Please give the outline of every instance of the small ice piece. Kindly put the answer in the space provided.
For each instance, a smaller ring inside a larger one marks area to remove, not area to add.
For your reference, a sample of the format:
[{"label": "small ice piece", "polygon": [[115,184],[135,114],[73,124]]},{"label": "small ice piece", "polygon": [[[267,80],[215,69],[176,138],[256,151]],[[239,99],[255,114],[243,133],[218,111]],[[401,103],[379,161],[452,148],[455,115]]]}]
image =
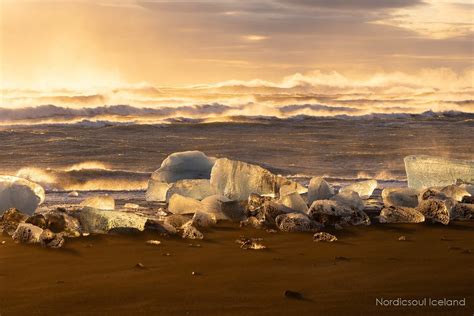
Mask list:
[{"label": "small ice piece", "polygon": [[197,211],[194,215],[192,219],[192,225],[199,228],[207,228],[212,226],[216,224],[217,222],[215,215],[205,212],[201,211]]},{"label": "small ice piece", "polygon": [[182,238],[187,239],[203,239],[204,237],[204,235],[193,225],[193,221],[192,220],[188,222],[181,227],[182,231]]},{"label": "small ice piece", "polygon": [[161,243],[161,241],[157,240],[148,240],[147,239],[146,244],[151,245],[160,245]]},{"label": "small ice piece", "polygon": [[206,179],[183,179],[185,180],[180,180],[173,184],[171,186],[168,190],[166,196],[168,202],[173,194],[178,194],[182,196],[189,197],[197,200],[201,200],[207,197],[215,194],[215,193],[210,184],[210,180]]},{"label": "small ice piece", "polygon": [[433,187],[441,187],[454,184],[460,182],[474,184],[474,160],[459,160],[421,155],[419,156],[407,156],[404,160],[408,181],[408,187],[418,189]]},{"label": "small ice piece", "polygon": [[159,182],[172,183],[184,179],[209,179],[211,171],[215,161],[215,158],[208,157],[203,152],[197,151],[186,151],[184,152],[178,152],[170,155],[162,162],[161,167],[152,174],[151,179]]},{"label": "small ice piece", "polygon": [[345,190],[347,191],[340,192],[334,196],[329,199],[333,200],[352,209],[363,210],[364,208],[364,204],[358,193],[353,191]]},{"label": "small ice piece", "polygon": [[88,198],[81,203],[80,206],[83,207],[88,207],[103,210],[114,210],[115,208],[115,199],[110,196],[105,195],[101,196],[95,196]]},{"label": "small ice piece", "polygon": [[371,196],[373,192],[377,187],[377,181],[373,179],[371,180],[363,181],[354,183],[344,187],[339,191],[343,193],[345,192],[352,191],[357,192],[361,199],[367,199]]},{"label": "small ice piece", "polygon": [[40,242],[43,247],[54,248],[61,248],[64,244],[65,240],[62,234],[57,234],[48,229],[45,229],[41,234],[39,240],[40,238]]},{"label": "small ice piece", "polygon": [[471,196],[471,195],[465,188],[455,185],[450,185],[441,189],[442,194],[443,193],[447,195],[446,196],[458,202],[461,202],[464,196]]},{"label": "small ice piece", "polygon": [[306,214],[298,213],[288,213],[282,214],[277,216],[275,220],[278,228],[282,231],[287,232],[306,232],[316,230],[318,229],[312,222],[310,218]]},{"label": "small ice piece", "polygon": [[244,216],[244,208],[242,204],[238,201],[232,201],[225,197],[220,195],[213,195],[208,197],[207,197],[201,201],[204,207],[203,210],[215,216],[217,220],[240,221]]},{"label": "small ice piece", "polygon": [[140,231],[144,230],[147,218],[134,214],[126,212],[102,210],[86,207],[73,213],[76,218],[78,218],[84,233],[91,233],[104,234],[113,229],[130,229],[128,228],[136,229]]},{"label": "small ice piece", "polygon": [[281,197],[280,198],[278,202],[282,204],[284,206],[294,211],[301,212],[306,214],[308,210],[308,206],[299,193],[295,192],[291,193]]},{"label": "small ice piece", "polygon": [[73,191],[69,193],[68,196],[71,197],[78,197],[79,195],[80,194],[76,191]]},{"label": "small ice piece", "polygon": [[177,194],[174,194],[170,199],[168,207],[168,211],[174,214],[192,214],[204,208],[202,203],[195,199]]},{"label": "small ice piece", "polygon": [[0,214],[1,214],[11,208],[15,208],[29,215],[33,214],[36,209],[45,199],[45,191],[40,185],[24,179],[12,176],[0,176]]},{"label": "small ice piece", "polygon": [[43,229],[39,227],[26,223],[20,223],[12,236],[12,239],[21,243],[39,243],[40,241],[40,237],[43,232]]},{"label": "small ice piece", "polygon": [[432,222],[439,222],[445,225],[448,225],[450,221],[450,216],[455,203],[452,199],[440,199],[432,197],[421,201],[416,209],[424,215],[426,219],[431,219]]},{"label": "small ice piece", "polygon": [[171,186],[171,184],[151,179],[148,181],[148,185],[146,193],[146,201],[152,202],[154,201],[159,202],[166,201],[167,193],[169,189]]},{"label": "small ice piece", "polygon": [[417,210],[413,208],[396,206],[385,206],[381,211],[379,217],[379,223],[420,223],[425,221],[425,217],[422,213]]},{"label": "small ice piece", "polygon": [[313,235],[313,241],[318,242],[333,242],[338,240],[336,236],[333,235],[326,232],[318,232]]},{"label": "small ice piece", "polygon": [[211,173],[211,185],[217,193],[223,195],[232,200],[245,200],[253,193],[264,195],[275,196],[279,191],[281,186],[293,183],[283,177],[272,174],[270,171],[259,166],[239,161],[236,161],[225,158],[217,159]]},{"label": "small ice piece", "polygon": [[28,215],[25,214],[18,210],[14,208],[11,208],[3,213],[0,217],[0,234],[5,233],[11,236],[16,230],[19,224],[26,221],[28,219]]},{"label": "small ice piece", "polygon": [[452,208],[450,216],[451,221],[452,220],[470,220],[474,219],[474,204],[466,203],[456,203],[456,205]]},{"label": "small ice piece", "polygon": [[385,206],[389,206],[410,207],[412,208],[418,206],[418,197],[419,191],[415,189],[407,188],[384,188],[382,192],[382,199]]},{"label": "small ice piece", "polygon": [[308,204],[311,205],[314,201],[319,200],[325,200],[329,199],[335,194],[334,190],[330,184],[321,177],[313,177],[310,181],[308,191]]},{"label": "small ice piece", "polygon": [[129,209],[138,209],[141,207],[137,204],[133,203],[126,203],[124,206],[124,208]]}]

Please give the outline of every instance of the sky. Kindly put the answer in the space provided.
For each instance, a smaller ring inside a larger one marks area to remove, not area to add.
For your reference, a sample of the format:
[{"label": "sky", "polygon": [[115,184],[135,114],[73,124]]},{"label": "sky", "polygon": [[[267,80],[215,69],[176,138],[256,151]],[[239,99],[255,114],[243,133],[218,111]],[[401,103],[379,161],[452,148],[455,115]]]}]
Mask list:
[{"label": "sky", "polygon": [[[306,85],[305,93],[326,93],[337,86],[339,94],[355,87],[365,91],[383,86],[386,92],[403,91],[404,95],[429,91],[442,93],[431,97],[429,101],[458,102],[472,100],[474,41],[474,3],[470,0],[186,0],[0,0],[0,62],[0,79],[3,107],[38,106],[45,102],[57,105],[92,106],[135,100],[132,106],[148,99],[148,105],[162,106],[161,100],[181,100],[180,106],[191,101],[185,97],[191,94],[202,94],[202,89],[221,90],[226,86],[252,87],[253,99],[245,102],[256,102],[255,89],[260,88],[284,89],[292,95],[296,86]],[[141,90],[140,99],[122,97],[131,91]],[[160,94],[160,102],[149,99],[153,91]],[[472,103],[464,104],[462,109],[471,111]],[[193,101],[202,102],[210,95],[206,91],[206,97]],[[62,103],[53,97],[61,97]],[[221,98],[211,102],[223,102]]]}]

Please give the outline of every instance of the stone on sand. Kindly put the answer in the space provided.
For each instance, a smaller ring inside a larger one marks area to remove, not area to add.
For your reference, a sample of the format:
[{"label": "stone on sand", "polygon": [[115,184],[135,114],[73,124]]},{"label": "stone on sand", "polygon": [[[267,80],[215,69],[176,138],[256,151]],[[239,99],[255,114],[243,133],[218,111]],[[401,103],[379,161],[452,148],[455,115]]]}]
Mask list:
[{"label": "stone on sand", "polygon": [[455,184],[459,182],[463,183],[474,184],[474,160],[464,160],[448,159],[440,157],[436,157],[423,155],[417,156],[408,156],[404,158],[405,167],[408,181],[408,187],[418,189],[433,187],[443,187],[449,185]]},{"label": "stone on sand", "polygon": [[308,204],[311,205],[314,201],[319,200],[325,200],[329,199],[335,194],[334,190],[330,184],[321,177],[314,177],[310,180],[308,190]]},{"label": "stone on sand", "polygon": [[140,231],[144,230],[147,219],[144,217],[134,214],[125,212],[101,210],[87,207],[77,211],[73,214],[80,222],[83,232],[88,233],[104,234],[113,229],[135,229]]},{"label": "stone on sand", "polygon": [[379,217],[379,223],[420,223],[425,221],[425,217],[422,213],[417,210],[413,208],[396,206],[385,206],[381,211]]},{"label": "stone on sand", "polygon": [[279,192],[281,186],[292,184],[292,182],[281,176],[275,175],[266,169],[259,166],[239,161],[231,160],[226,158],[216,159],[215,164],[211,172],[211,185],[217,194],[223,195],[232,200],[245,200],[253,193],[263,195],[276,196]]},{"label": "stone on sand", "polygon": [[385,206],[389,206],[406,207],[413,208],[418,205],[418,197],[419,191],[415,189],[407,188],[384,188],[382,192],[382,199]]},{"label": "stone on sand", "polygon": [[12,176],[0,176],[0,214],[12,208],[15,208],[29,215],[33,214],[37,208],[45,199],[45,191],[40,185],[24,179]]},{"label": "stone on sand", "polygon": [[115,208],[115,201],[113,197],[107,195],[104,195],[100,196],[95,196],[88,198],[79,204],[83,207],[87,207],[92,208],[103,210],[114,210]]},{"label": "stone on sand", "polygon": [[366,199],[370,197],[375,189],[376,189],[378,184],[376,180],[372,179],[372,180],[363,181],[354,183],[344,187],[340,190],[340,193],[350,192],[352,191],[358,193],[359,197],[363,199]]}]

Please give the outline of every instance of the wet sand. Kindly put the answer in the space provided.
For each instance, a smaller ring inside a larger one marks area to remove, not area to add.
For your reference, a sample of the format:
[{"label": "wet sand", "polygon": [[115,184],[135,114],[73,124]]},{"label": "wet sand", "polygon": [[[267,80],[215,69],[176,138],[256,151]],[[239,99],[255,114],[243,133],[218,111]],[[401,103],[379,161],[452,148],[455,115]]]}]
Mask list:
[{"label": "wet sand", "polygon": [[[251,229],[240,229],[230,224],[220,225],[205,234],[205,240],[193,241],[162,237],[149,233],[134,235],[94,236],[68,240],[64,248],[57,250],[16,244],[5,236],[0,237],[7,242],[0,246],[0,312],[1,316],[16,315],[251,315],[470,315],[474,312],[474,222],[446,226],[422,224],[416,225],[374,225],[367,227],[353,227],[335,233],[340,240],[334,243],[314,243],[311,234],[268,233]],[[383,307],[375,305],[375,300],[382,297],[390,299],[399,298],[466,298],[466,307]],[[250,237],[263,237],[267,250],[241,250],[234,240],[243,235]],[[299,291],[305,296],[303,300],[284,298],[285,290]],[[161,239],[162,245],[153,246],[144,244],[147,239]],[[400,235],[405,235],[409,241],[397,241]],[[144,268],[135,267],[140,261]],[[194,248],[189,244],[201,244]]]}]

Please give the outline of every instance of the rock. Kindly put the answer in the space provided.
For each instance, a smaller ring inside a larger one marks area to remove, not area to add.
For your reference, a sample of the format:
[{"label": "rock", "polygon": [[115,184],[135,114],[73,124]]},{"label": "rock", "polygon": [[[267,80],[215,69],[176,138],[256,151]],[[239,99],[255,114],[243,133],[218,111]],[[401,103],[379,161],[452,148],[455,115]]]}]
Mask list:
[{"label": "rock", "polygon": [[420,212],[413,208],[394,206],[386,206],[380,211],[379,222],[382,223],[420,223],[425,221],[425,216]]},{"label": "rock", "polygon": [[199,201],[195,199],[189,197],[185,197],[178,194],[174,194],[170,199],[168,207],[168,211],[174,214],[192,214],[200,210],[204,209],[203,204]]},{"label": "rock", "polygon": [[115,211],[106,211],[87,207],[74,213],[74,215],[79,221],[84,232],[102,234],[106,233],[113,229],[135,228],[140,231],[144,230],[147,219],[143,217],[130,213]]},{"label": "rock", "polygon": [[324,226],[329,226],[340,227],[350,225],[370,225],[371,221],[367,214],[357,208],[351,208],[350,205],[343,204],[338,201],[332,200],[315,200],[311,206],[308,212],[309,217],[316,222]]},{"label": "rock", "polygon": [[458,202],[461,202],[465,196],[471,196],[471,195],[465,188],[455,185],[450,185],[441,189],[441,192],[445,194],[448,197]]},{"label": "rock", "polygon": [[156,202],[166,201],[167,197],[167,193],[169,189],[171,186],[171,184],[150,179],[148,182],[148,185],[146,193],[146,201],[158,201]]},{"label": "rock", "polygon": [[12,176],[0,176],[0,214],[12,208],[15,208],[29,215],[33,214],[36,209],[45,199],[45,191],[40,185],[24,179]]},{"label": "rock", "polygon": [[293,183],[283,177],[272,174],[271,172],[259,166],[239,161],[230,160],[225,158],[217,159],[211,173],[211,185],[217,194],[223,195],[232,200],[245,200],[253,193],[263,195],[276,196],[279,191],[281,186]]},{"label": "rock", "polygon": [[216,217],[212,214],[201,211],[197,211],[194,215],[192,219],[192,224],[194,227],[201,228],[207,228],[213,226],[217,223]]},{"label": "rock", "polygon": [[126,203],[124,206],[124,208],[129,209],[138,209],[141,207],[137,204],[133,203]]},{"label": "rock", "polygon": [[456,203],[454,207],[452,208],[450,216],[450,220],[470,220],[474,219],[474,204],[462,203]]},{"label": "rock", "polygon": [[343,192],[340,192],[331,198],[330,200],[336,201],[340,204],[350,208],[352,209],[363,210],[364,208],[364,204],[362,200],[359,196],[357,192],[351,191],[347,191],[347,190]]},{"label": "rock", "polygon": [[65,240],[61,234],[56,234],[49,230],[50,229],[44,229],[39,238],[40,242],[43,247],[54,248],[61,248],[64,244]]},{"label": "rock", "polygon": [[81,203],[80,206],[83,207],[87,207],[102,210],[114,210],[115,208],[115,199],[109,196],[105,195],[103,196],[96,196],[88,198]]},{"label": "rock", "polygon": [[209,179],[213,165],[214,165],[215,159],[207,156],[203,153],[199,151],[186,151],[184,152],[178,152],[170,155],[162,162],[161,167],[152,174],[151,179],[160,182],[171,183],[185,179]]},{"label": "rock", "polygon": [[280,198],[278,202],[288,208],[294,211],[304,213],[306,214],[308,210],[308,207],[303,199],[299,193],[295,192],[293,192],[293,193],[285,195],[281,197]]},{"label": "rock", "polygon": [[420,155],[421,156],[409,156],[404,159],[408,182],[408,187],[418,189],[433,187],[441,187],[454,184],[458,182],[470,183],[474,183],[474,161],[470,160],[459,160]]},{"label": "rock", "polygon": [[378,184],[377,181],[372,179],[372,180],[363,181],[355,183],[352,184],[344,187],[340,190],[340,193],[350,192],[352,191],[358,193],[359,197],[363,199],[366,199],[370,197],[375,189],[376,189]]},{"label": "rock", "polygon": [[308,189],[308,205],[309,203],[311,205],[314,201],[319,200],[325,200],[329,199],[333,196],[335,195],[334,188],[333,190],[332,186],[321,177],[313,177],[310,181]]},{"label": "rock", "polygon": [[318,230],[320,227],[310,219],[307,215],[299,213],[288,213],[286,214],[282,214],[277,216],[275,220],[277,226],[281,231],[288,232],[308,232]]},{"label": "rock", "polygon": [[167,202],[174,194],[178,194],[182,196],[189,197],[197,200],[201,200],[207,197],[216,194],[210,184],[210,180],[206,179],[183,179],[185,180],[180,180],[173,184],[171,186],[167,192]]},{"label": "rock", "polygon": [[177,229],[169,224],[165,222],[166,223],[161,223],[158,221],[150,219],[146,220],[144,229],[148,231],[153,231],[166,236],[176,235],[177,233]]},{"label": "rock", "polygon": [[12,236],[16,230],[19,224],[25,222],[28,218],[28,216],[20,211],[14,208],[12,208],[4,212],[0,218],[0,235],[2,231],[3,232],[4,232],[10,236]]},{"label": "rock", "polygon": [[207,197],[201,201],[202,205],[204,206],[203,210],[210,214],[213,214],[217,220],[226,220],[231,221],[238,222],[243,219],[244,215],[244,207],[240,201],[232,201],[223,196],[219,195],[213,195],[208,197]]},{"label": "rock", "polygon": [[313,241],[320,242],[320,241],[327,242],[332,242],[337,241],[337,237],[331,234],[324,232],[318,232],[313,235]]},{"label": "rock", "polygon": [[389,206],[406,207],[412,208],[417,207],[418,203],[418,194],[419,194],[418,190],[413,189],[409,188],[384,188],[382,192],[382,199],[385,206]]},{"label": "rock", "polygon": [[20,223],[15,231],[12,236],[13,240],[14,240],[21,243],[39,243],[40,241],[40,237],[44,230],[40,228],[31,224],[24,223]]},{"label": "rock", "polygon": [[236,240],[236,243],[240,244],[240,248],[247,250],[258,250],[267,249],[265,248],[267,247],[260,242],[264,239],[260,238],[254,238],[240,237],[240,238]]},{"label": "rock", "polygon": [[205,237],[204,236],[197,228],[193,226],[193,222],[191,221],[189,221],[181,227],[182,231],[182,238],[189,239],[202,239]]},{"label": "rock", "polygon": [[427,220],[429,219],[434,222],[439,222],[445,225],[449,225],[451,211],[455,203],[450,199],[444,199],[444,200],[436,198],[428,198],[430,199],[423,200],[418,204],[417,210],[423,214]]}]

